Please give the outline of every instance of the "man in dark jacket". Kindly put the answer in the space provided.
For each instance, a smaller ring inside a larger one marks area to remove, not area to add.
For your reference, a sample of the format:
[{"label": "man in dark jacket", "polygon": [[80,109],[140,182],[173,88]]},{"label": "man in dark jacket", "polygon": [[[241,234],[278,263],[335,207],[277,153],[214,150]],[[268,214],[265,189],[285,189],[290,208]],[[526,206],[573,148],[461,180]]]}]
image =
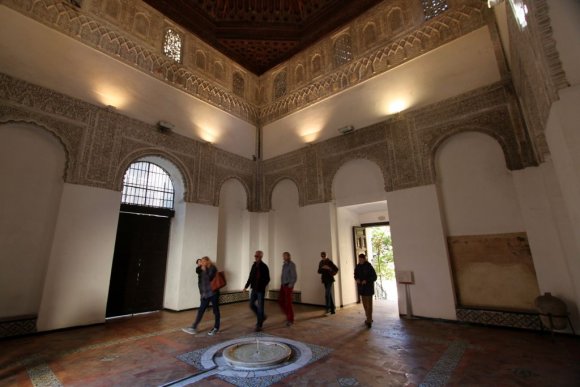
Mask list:
[{"label": "man in dark jacket", "polygon": [[249,277],[244,288],[245,292],[250,286],[252,290],[250,297],[250,307],[257,317],[256,332],[258,332],[262,330],[263,323],[267,317],[264,310],[264,301],[266,288],[270,281],[270,278],[268,266],[262,261],[263,253],[261,250],[256,251],[254,256],[255,260],[250,272]]},{"label": "man in dark jacket", "polygon": [[357,283],[358,291],[362,301],[366,317],[365,324],[367,328],[371,328],[373,320],[372,321],[372,316],[374,288],[374,283],[377,279],[376,273],[372,265],[366,260],[366,255],[362,253],[358,255],[358,263],[355,268],[354,277]]},{"label": "man in dark jacket", "polygon": [[326,252],[322,251],[321,254],[321,260],[319,264],[318,273],[321,274],[321,281],[324,285],[325,289],[325,293],[326,315],[335,314],[335,306],[333,298],[333,289],[334,277],[338,272],[338,267],[327,257]]}]

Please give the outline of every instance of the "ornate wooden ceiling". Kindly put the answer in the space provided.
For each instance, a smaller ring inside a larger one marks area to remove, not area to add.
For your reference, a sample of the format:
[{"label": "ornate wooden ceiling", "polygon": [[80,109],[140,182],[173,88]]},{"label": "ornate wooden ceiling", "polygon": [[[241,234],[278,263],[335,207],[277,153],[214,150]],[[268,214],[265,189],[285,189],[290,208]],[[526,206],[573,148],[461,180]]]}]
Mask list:
[{"label": "ornate wooden ceiling", "polygon": [[174,0],[170,1],[160,0],[143,0],[147,3],[236,62],[257,75],[261,74],[289,58],[309,45],[358,16],[383,0]]}]

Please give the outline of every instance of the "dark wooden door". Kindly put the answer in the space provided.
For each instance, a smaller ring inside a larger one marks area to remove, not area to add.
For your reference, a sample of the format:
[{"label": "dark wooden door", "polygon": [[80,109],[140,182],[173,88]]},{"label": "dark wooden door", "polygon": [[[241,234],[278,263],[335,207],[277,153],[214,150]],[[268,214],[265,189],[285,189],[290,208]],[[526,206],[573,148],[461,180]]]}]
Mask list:
[{"label": "dark wooden door", "polygon": [[170,218],[126,213],[120,213],[116,240],[106,313],[107,317],[111,317],[153,311],[162,309],[164,292],[167,255],[170,225]]}]

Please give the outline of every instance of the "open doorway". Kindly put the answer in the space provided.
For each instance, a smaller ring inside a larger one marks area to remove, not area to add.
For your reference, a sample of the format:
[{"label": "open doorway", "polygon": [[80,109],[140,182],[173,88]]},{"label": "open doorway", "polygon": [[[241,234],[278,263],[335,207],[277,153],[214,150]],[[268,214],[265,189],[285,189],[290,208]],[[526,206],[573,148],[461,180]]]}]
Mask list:
[{"label": "open doorway", "polygon": [[392,304],[395,308],[398,298],[397,287],[395,275],[395,268],[390,227],[389,222],[381,222],[379,223],[363,224],[353,227],[354,249],[354,255],[355,265],[359,254],[364,253],[367,257],[368,261],[372,264],[377,274],[377,280],[375,283],[375,300]]},{"label": "open doorway", "polygon": [[395,276],[395,267],[393,254],[392,241],[390,230],[390,226],[388,222],[383,223],[367,224],[360,225],[365,229],[365,233],[367,249],[367,256],[369,261],[373,266],[377,274],[377,280],[375,283],[375,300],[396,303],[398,298],[396,281]]}]

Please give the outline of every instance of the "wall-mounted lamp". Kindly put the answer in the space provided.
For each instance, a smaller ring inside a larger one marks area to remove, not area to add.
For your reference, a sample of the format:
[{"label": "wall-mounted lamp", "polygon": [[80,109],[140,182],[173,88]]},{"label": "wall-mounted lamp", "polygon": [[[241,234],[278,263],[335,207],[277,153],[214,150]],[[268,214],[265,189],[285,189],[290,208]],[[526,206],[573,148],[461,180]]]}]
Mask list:
[{"label": "wall-mounted lamp", "polygon": [[488,0],[487,2],[488,8],[491,8],[496,6],[503,2],[505,0]]},{"label": "wall-mounted lamp", "polygon": [[338,132],[342,134],[346,134],[351,132],[355,129],[353,125],[347,125],[347,126],[339,128],[338,131]]},{"label": "wall-mounted lamp", "polygon": [[168,122],[164,121],[160,121],[157,123],[157,127],[159,131],[163,133],[167,133],[172,132],[175,126],[172,124]]}]

